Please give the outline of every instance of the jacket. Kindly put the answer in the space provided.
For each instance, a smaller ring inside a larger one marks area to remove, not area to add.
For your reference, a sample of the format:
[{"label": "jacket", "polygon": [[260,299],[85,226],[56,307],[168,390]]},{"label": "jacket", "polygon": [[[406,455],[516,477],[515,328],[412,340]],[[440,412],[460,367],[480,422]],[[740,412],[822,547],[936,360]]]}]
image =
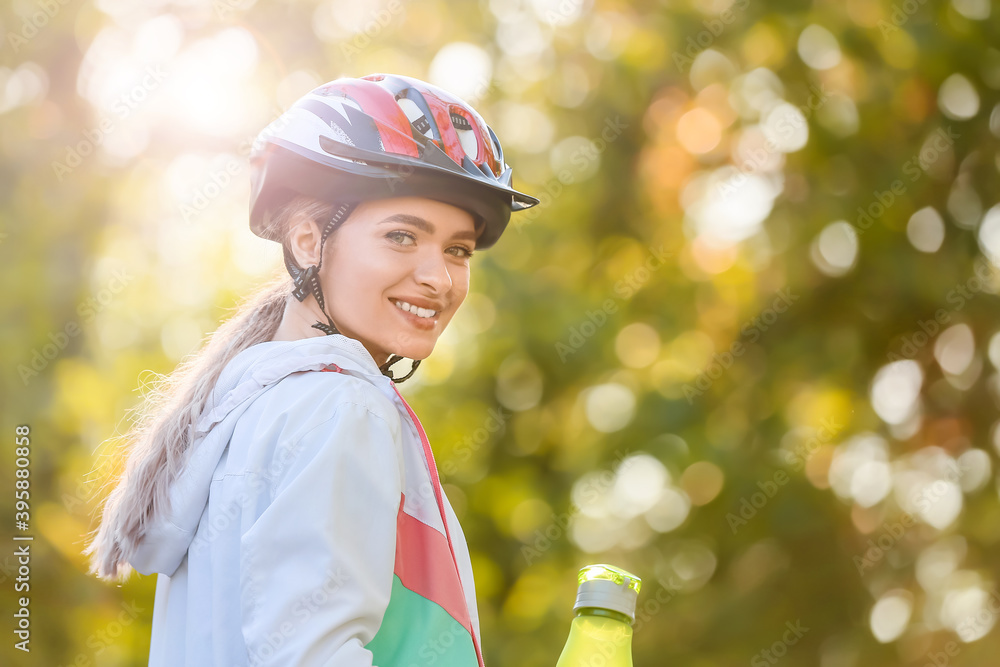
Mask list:
[{"label": "jacket", "polygon": [[426,434],[413,411],[359,341],[338,334],[292,341],[268,341],[241,351],[224,369],[200,417],[182,469],[169,490],[170,510],[150,525],[130,564],[141,574],[157,573],[149,663],[151,667],[214,666],[388,667],[433,664],[439,667],[483,665],[472,569],[464,534],[441,485]]}]

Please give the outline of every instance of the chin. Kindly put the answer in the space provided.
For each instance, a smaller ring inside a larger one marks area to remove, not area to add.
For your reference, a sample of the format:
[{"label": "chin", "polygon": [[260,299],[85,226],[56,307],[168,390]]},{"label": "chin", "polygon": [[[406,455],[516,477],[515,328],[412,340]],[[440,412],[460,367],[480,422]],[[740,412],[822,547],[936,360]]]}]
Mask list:
[{"label": "chin", "polygon": [[383,341],[379,347],[390,355],[395,354],[413,360],[422,360],[430,356],[436,344],[437,337],[422,339],[418,339],[411,335],[408,336],[401,333],[401,334],[388,340]]},{"label": "chin", "polygon": [[431,343],[428,345],[413,345],[404,347],[395,353],[413,360],[422,360],[428,358],[433,351],[435,344]]}]

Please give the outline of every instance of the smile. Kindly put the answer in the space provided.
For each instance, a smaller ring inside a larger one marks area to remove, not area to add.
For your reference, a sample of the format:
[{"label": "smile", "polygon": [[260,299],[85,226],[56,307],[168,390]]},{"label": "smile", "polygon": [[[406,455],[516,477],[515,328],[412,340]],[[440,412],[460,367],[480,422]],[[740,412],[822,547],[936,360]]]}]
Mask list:
[{"label": "smile", "polygon": [[421,308],[404,301],[395,300],[391,300],[395,305],[399,309],[417,316],[424,319],[429,319],[434,317],[439,314],[439,311]]}]

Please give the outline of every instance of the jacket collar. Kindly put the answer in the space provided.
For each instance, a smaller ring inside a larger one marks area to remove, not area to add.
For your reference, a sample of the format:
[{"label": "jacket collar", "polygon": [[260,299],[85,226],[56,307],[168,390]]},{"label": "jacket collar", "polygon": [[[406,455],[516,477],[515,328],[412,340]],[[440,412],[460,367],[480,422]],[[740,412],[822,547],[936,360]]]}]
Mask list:
[{"label": "jacket collar", "polygon": [[270,341],[262,345],[274,344],[278,346],[278,354],[295,356],[299,358],[300,363],[322,363],[326,359],[326,365],[330,364],[329,357],[336,356],[334,363],[342,369],[389,380],[389,378],[384,375],[369,352],[360,341],[340,334],[310,337],[293,341]]},{"label": "jacket collar", "polygon": [[253,345],[237,354],[222,371],[212,395],[198,421],[195,435],[206,432],[245,400],[263,388],[273,384],[292,373],[327,369],[335,366],[346,372],[360,376],[378,387],[388,396],[393,396],[392,380],[383,374],[367,349],[358,341],[340,334],[311,337],[290,341],[267,341]]}]

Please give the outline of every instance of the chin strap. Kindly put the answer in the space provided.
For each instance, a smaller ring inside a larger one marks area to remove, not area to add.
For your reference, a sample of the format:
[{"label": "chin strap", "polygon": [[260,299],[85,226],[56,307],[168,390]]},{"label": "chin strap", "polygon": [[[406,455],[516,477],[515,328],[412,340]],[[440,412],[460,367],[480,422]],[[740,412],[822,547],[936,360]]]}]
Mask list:
[{"label": "chin strap", "polygon": [[[318,321],[311,326],[329,336],[340,333],[326,309],[324,297],[320,283],[319,272],[322,266],[324,245],[327,238],[345,218],[349,216],[357,204],[340,204],[334,214],[324,227],[321,237],[320,260],[318,265],[313,265],[304,270],[298,266],[287,243],[283,244],[283,255],[286,268],[294,282],[293,296],[301,302],[312,293],[327,320],[326,324]],[[379,367],[382,373],[396,383],[400,383],[411,377],[420,363],[420,360],[413,361],[411,370],[406,376],[396,379],[389,367],[405,357],[393,353],[387,362]]]},{"label": "chin strap", "polygon": [[380,367],[380,371],[396,383],[400,383],[411,377],[421,362],[421,360],[413,360],[410,372],[401,378],[395,378],[392,371],[390,370],[390,366],[405,358],[400,356],[401,355],[392,354],[385,364]]}]

